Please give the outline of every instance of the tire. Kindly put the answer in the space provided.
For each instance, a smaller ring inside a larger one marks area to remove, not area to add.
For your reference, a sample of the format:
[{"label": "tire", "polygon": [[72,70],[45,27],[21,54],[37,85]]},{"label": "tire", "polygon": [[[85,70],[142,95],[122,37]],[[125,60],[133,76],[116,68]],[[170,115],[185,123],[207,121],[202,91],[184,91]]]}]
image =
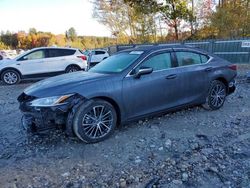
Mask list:
[{"label": "tire", "polygon": [[117,122],[117,116],[116,112],[114,108],[111,104],[106,101],[97,99],[99,100],[90,100],[82,104],[78,109],[74,117],[73,122],[73,130],[77,137],[81,140],[87,143],[94,143],[102,141],[108,138],[113,132]]},{"label": "tire", "polygon": [[206,98],[206,103],[202,105],[205,109],[210,110],[216,110],[222,107],[225,101],[227,94],[227,92],[226,87],[224,83],[218,80],[215,80],[211,82],[208,94]]},{"label": "tire", "polygon": [[6,70],[1,74],[1,79],[5,84],[10,85],[18,84],[20,81],[20,75],[17,71],[10,69]]},{"label": "tire", "polygon": [[81,69],[77,66],[75,65],[71,65],[67,67],[65,71],[67,73],[76,72],[80,70]]}]

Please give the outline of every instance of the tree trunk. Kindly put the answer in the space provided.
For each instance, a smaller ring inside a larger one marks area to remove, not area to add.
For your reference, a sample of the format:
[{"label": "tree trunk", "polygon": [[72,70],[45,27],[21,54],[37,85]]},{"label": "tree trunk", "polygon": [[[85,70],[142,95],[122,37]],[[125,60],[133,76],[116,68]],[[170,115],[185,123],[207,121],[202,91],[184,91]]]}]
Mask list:
[{"label": "tree trunk", "polygon": [[175,39],[178,40],[179,38],[178,32],[178,28],[177,21],[174,21],[174,25],[175,35]]}]

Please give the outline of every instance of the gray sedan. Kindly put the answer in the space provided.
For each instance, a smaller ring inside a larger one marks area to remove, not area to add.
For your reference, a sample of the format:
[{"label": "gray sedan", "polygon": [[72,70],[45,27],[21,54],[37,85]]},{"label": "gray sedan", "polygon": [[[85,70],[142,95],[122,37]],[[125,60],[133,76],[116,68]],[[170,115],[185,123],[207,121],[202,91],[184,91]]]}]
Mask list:
[{"label": "gray sedan", "polygon": [[183,46],[155,46],[153,47],[144,47],[126,50],[113,55],[103,61],[91,69],[87,72],[80,72],[72,73],[50,78],[39,82],[26,89],[18,98],[20,104],[20,108],[24,115],[22,119],[23,126],[30,131],[43,131],[58,124],[64,125],[66,132],[70,135],[75,135],[80,139],[88,143],[98,142],[103,140],[110,136],[116,125],[125,123],[146,117],[189,106],[196,105],[203,105],[206,109],[213,110],[217,110],[223,106],[226,96],[234,92],[235,88],[236,66],[225,60],[197,49]]}]

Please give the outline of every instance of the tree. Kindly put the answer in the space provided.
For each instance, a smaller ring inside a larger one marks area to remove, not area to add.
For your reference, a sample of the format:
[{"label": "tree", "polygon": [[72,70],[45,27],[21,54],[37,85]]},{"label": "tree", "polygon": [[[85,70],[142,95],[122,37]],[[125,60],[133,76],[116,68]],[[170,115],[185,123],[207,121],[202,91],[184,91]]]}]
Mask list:
[{"label": "tree", "polygon": [[220,37],[229,37],[246,36],[250,36],[250,24],[249,26],[250,20],[250,5],[249,0],[233,0],[235,1],[228,0],[224,0],[219,2],[221,3],[216,7],[216,11],[211,15],[211,26],[215,27],[217,30],[217,36]]},{"label": "tree", "polygon": [[76,30],[72,27],[67,31],[66,30],[65,36],[66,34],[66,39],[67,39],[73,42],[74,41],[76,40],[77,36]]},{"label": "tree", "polygon": [[176,40],[180,39],[179,38],[179,28],[182,21],[187,21],[189,17],[191,14],[191,12],[188,7],[187,1],[181,0],[164,0],[165,4],[161,5],[160,5],[159,9],[166,23],[169,27],[174,29],[175,37]]},{"label": "tree", "polygon": [[157,30],[156,23],[155,18],[156,20],[156,14],[158,10],[158,6],[157,1],[153,0],[124,0],[124,2],[128,4],[132,11],[134,20],[133,29],[134,34],[138,40],[139,42],[143,42],[143,43],[152,41],[156,42],[157,34]]},{"label": "tree", "polygon": [[2,32],[1,35],[1,39],[2,43],[11,48],[15,48],[19,45],[18,44],[17,34],[14,33],[14,34],[9,31],[5,32],[7,33]]},{"label": "tree", "polygon": [[155,0],[111,0],[113,1],[107,0],[94,0],[94,12],[93,16],[101,23],[108,27],[111,31],[112,35],[116,38],[118,43],[133,43],[148,42],[152,41],[156,42],[156,34],[157,30],[155,22],[155,16],[156,12],[157,4]]},{"label": "tree", "polygon": [[93,17],[97,19],[97,21],[108,27],[113,35],[118,39],[120,43],[128,43],[130,40],[133,41],[135,37],[134,31],[132,14],[131,9],[126,3],[125,5],[123,0],[112,0],[114,1],[106,0],[94,0],[93,3],[94,4],[94,8]]},{"label": "tree", "polygon": [[36,35],[37,34],[37,30],[34,28],[30,28],[29,30],[29,34],[33,34]]}]

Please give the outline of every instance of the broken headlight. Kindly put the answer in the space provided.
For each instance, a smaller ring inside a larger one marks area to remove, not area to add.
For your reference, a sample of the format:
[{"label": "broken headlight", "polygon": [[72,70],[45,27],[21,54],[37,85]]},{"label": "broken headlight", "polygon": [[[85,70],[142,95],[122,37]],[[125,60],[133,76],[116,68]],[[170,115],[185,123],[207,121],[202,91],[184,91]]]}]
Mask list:
[{"label": "broken headlight", "polygon": [[73,95],[74,94],[67,94],[69,95],[57,96],[49,97],[36,99],[32,101],[31,101],[29,105],[35,107],[48,107],[60,105],[65,104],[67,99]]}]

